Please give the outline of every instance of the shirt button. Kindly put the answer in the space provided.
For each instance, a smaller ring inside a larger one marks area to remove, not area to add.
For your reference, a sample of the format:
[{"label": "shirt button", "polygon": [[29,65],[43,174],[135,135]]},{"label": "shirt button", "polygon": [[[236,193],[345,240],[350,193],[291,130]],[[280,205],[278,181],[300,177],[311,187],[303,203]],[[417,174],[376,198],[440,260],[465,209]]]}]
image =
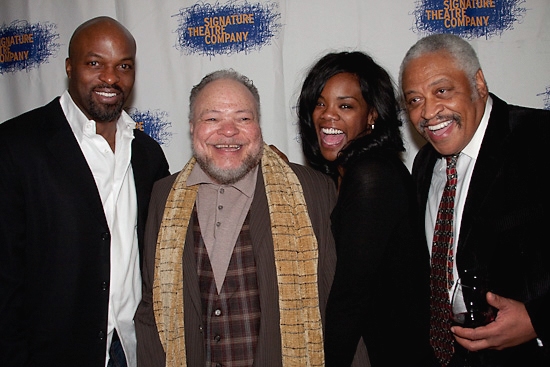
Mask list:
[{"label": "shirt button", "polygon": [[218,209],[221,210],[223,209],[223,205],[218,205]]},{"label": "shirt button", "polygon": [[215,341],[218,342],[221,340],[221,336],[220,335],[216,335],[214,338]]},{"label": "shirt button", "polygon": [[224,193],[224,188],[220,188],[219,192],[222,194]]},{"label": "shirt button", "polygon": [[221,224],[221,222],[216,222],[216,226],[219,227]]},{"label": "shirt button", "polygon": [[220,316],[222,313],[220,309],[216,309],[214,312],[215,317],[216,316]]}]

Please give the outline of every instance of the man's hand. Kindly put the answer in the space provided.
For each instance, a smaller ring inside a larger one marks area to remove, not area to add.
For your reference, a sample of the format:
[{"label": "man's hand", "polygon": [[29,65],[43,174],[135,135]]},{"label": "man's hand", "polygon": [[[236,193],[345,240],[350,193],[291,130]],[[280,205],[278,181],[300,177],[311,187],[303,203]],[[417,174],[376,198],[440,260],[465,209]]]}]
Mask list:
[{"label": "man's hand", "polygon": [[521,344],[537,337],[533,327],[529,316],[523,303],[488,292],[487,295],[487,300],[490,305],[498,309],[497,317],[494,321],[485,326],[474,328],[465,328],[454,325],[451,329],[458,343],[470,351],[478,351],[486,348],[500,350]]}]

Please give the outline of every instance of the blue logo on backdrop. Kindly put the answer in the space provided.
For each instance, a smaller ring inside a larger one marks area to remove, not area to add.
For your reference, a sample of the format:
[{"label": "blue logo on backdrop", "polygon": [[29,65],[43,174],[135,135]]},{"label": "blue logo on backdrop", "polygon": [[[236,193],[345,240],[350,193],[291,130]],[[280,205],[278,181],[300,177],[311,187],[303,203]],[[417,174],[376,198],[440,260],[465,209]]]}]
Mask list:
[{"label": "blue logo on backdrop", "polygon": [[489,38],[496,35],[501,35],[504,31],[513,29],[514,23],[521,21],[527,9],[518,6],[526,0],[416,0],[415,21],[415,30],[423,34],[442,33],[452,33],[468,39],[480,37]]},{"label": "blue logo on backdrop", "polygon": [[164,145],[168,146],[172,137],[172,133],[168,129],[172,126],[171,122],[165,120],[168,115],[166,111],[141,111],[135,108],[128,108],[128,113],[136,123],[136,128],[143,131],[157,141],[160,145]]},{"label": "blue logo on backdrop", "polygon": [[0,27],[0,74],[11,73],[22,70],[29,70],[49,61],[49,58],[57,52],[60,45],[54,41],[59,40],[59,34],[54,32],[58,25],[50,23],[43,23],[29,24],[27,21],[17,20],[8,25]]},{"label": "blue logo on backdrop", "polygon": [[253,50],[259,50],[262,46],[270,44],[272,38],[276,36],[281,26],[280,21],[281,15],[278,11],[278,3],[269,2],[252,4],[245,2],[239,5],[233,0],[224,5],[204,3],[198,3],[191,7],[180,9],[179,13],[175,15],[178,19],[177,38],[176,48],[185,53],[212,56],[219,54],[229,55],[241,52],[247,53]]},{"label": "blue logo on backdrop", "polygon": [[550,86],[548,87],[546,87],[546,91],[542,93],[537,94],[537,96],[544,96],[544,109],[549,110],[550,110]]}]

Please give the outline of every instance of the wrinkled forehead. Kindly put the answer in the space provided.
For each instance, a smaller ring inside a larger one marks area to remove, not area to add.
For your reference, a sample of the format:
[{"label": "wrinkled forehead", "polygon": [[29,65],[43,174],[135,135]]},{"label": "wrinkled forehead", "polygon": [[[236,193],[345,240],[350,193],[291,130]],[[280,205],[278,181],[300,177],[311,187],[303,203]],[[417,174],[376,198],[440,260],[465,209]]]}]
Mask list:
[{"label": "wrinkled forehead", "polygon": [[200,92],[197,96],[196,103],[196,107],[202,109],[202,108],[219,109],[246,110],[252,111],[256,116],[258,112],[255,98],[248,88],[241,83],[231,79],[218,79],[207,84]]}]

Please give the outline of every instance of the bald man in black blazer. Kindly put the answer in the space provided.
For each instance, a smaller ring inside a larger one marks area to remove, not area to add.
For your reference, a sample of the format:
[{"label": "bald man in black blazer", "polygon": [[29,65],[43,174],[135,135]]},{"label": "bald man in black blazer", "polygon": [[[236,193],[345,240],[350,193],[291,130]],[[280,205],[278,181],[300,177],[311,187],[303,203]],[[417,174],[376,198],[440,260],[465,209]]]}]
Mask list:
[{"label": "bald man in black blazer", "polygon": [[[3,367],[46,366],[66,367],[73,366],[105,367],[109,350],[108,321],[112,322],[110,310],[110,294],[125,294],[128,290],[112,284],[112,272],[117,271],[120,277],[131,277],[138,287],[133,296],[139,302],[141,283],[137,246],[141,250],[150,194],[155,181],[169,174],[167,161],[159,144],[143,132],[134,129],[135,123],[122,109],[122,104],[133,84],[133,59],[135,44],[129,32],[113,19],[101,17],[86,23],[75,32],[70,47],[74,47],[67,62],[70,90],[48,104],[0,124],[0,363]],[[102,190],[95,183],[110,180],[92,167],[110,167],[103,156],[114,156],[115,136],[117,150],[122,148],[124,165],[121,191],[128,206],[118,207],[118,199],[111,210],[104,209],[101,192],[110,192],[109,183],[104,182]],[[124,248],[122,263],[129,263],[132,275],[112,265],[122,261],[111,257],[111,247]],[[132,336],[133,309],[125,310],[126,333],[118,332],[121,341]],[[94,139],[104,148],[91,157],[84,154],[81,144],[87,144]],[[89,133],[89,141],[75,133],[70,127],[95,125],[96,133]],[[115,211],[122,229],[110,228],[106,212]],[[84,88],[83,74],[93,81],[90,94],[83,97],[78,87]],[[76,62],[82,56],[80,47],[92,49],[93,62]],[[106,54],[104,46],[106,41],[116,51]],[[96,104],[94,113],[86,105],[90,99]]]}]

